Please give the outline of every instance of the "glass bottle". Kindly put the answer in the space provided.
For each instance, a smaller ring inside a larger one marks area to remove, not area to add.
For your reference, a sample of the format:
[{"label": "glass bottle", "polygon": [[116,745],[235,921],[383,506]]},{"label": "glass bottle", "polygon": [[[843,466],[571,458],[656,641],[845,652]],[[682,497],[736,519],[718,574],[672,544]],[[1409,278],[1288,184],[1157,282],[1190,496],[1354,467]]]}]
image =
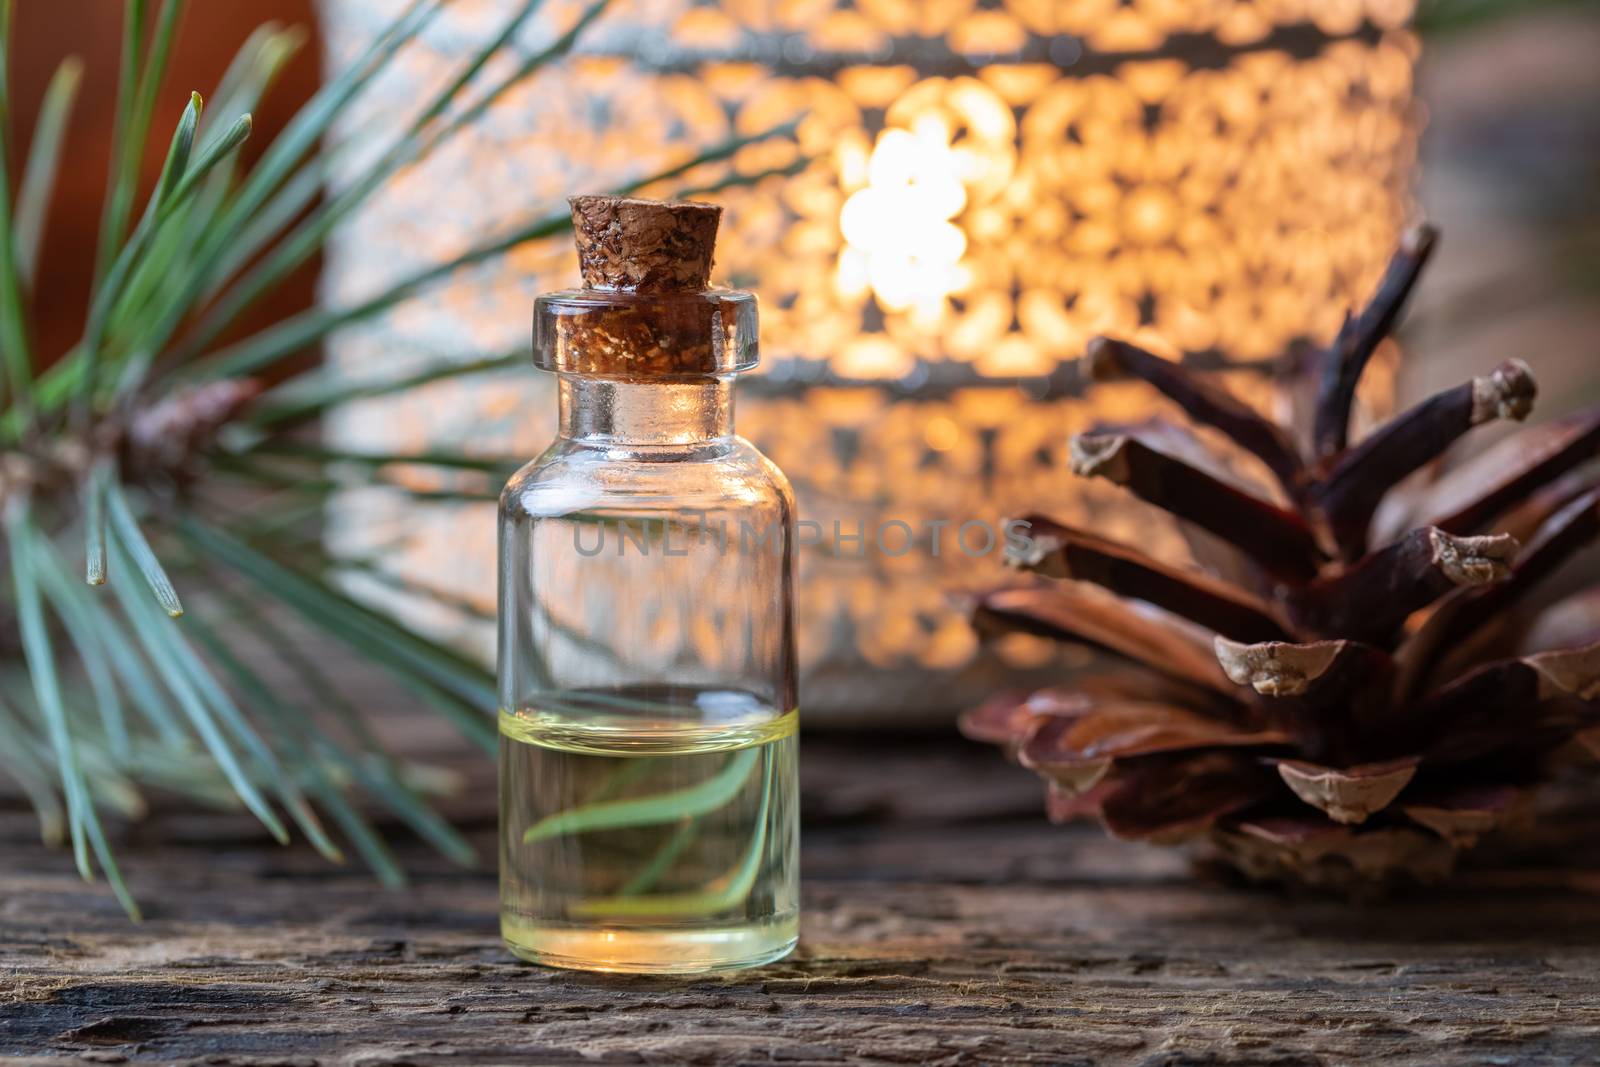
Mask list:
[{"label": "glass bottle", "polygon": [[575,197],[572,203],[585,288],[541,295],[535,307],[535,364],[558,377],[559,435],[546,451],[511,478],[502,495],[499,519],[500,870],[502,935],[514,954],[542,964],[611,971],[692,972],[755,965],[780,958],[795,946],[798,924],[797,700],[793,635],[793,494],[780,470],[733,430],[732,376],[757,362],[757,302],[749,292],[706,288],[719,208],[608,197]]}]

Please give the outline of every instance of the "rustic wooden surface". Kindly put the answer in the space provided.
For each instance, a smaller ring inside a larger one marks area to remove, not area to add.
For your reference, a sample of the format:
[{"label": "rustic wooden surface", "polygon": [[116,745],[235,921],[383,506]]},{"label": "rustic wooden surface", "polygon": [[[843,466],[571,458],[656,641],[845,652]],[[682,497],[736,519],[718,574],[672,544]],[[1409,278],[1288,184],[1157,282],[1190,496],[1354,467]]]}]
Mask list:
[{"label": "rustic wooden surface", "polygon": [[[167,811],[123,837],[122,854],[150,917],[141,927],[127,924],[107,891],[78,882],[67,855],[39,847],[30,815],[17,806],[0,811],[0,1056],[6,1062],[154,1062],[324,1064],[452,1064],[494,1062],[1257,1064],[1302,1063],[1594,1063],[1600,1047],[1600,856],[1533,837],[1513,865],[1477,868],[1447,891],[1365,908],[1196,881],[1179,856],[1044,824],[1031,777],[958,740],[808,738],[805,747],[805,918],[801,950],[787,962],[731,977],[695,980],[633,979],[546,971],[515,962],[497,942],[493,872],[454,870],[419,846],[402,846],[416,883],[409,891],[383,892],[359,869],[333,869],[303,847],[276,848],[244,817]],[[473,785],[455,813],[492,857],[491,767],[472,763]]]}]

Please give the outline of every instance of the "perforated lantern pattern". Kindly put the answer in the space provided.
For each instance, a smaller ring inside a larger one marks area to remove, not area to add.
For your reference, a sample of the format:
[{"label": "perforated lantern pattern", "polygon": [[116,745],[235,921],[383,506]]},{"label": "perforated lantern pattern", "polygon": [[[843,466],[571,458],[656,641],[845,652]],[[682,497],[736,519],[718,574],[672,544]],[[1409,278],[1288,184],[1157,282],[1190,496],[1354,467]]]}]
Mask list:
[{"label": "perforated lantern pattern", "polygon": [[[981,651],[953,594],[996,579],[997,552],[975,561],[953,545],[959,523],[1043,506],[1117,536],[1137,527],[1155,550],[1181,557],[1181,540],[1142,508],[1067,473],[1066,440],[1075,429],[1148,415],[1152,396],[1132,385],[1079,397],[1074,361],[1091,335],[1114,332],[1166,352],[1248,365],[1334,333],[1341,309],[1372,286],[1409,211],[1405,182],[1414,153],[1412,0],[724,0],[618,0],[570,60],[510,93],[457,142],[403,174],[336,235],[325,264],[325,301],[337,306],[520,219],[556,209],[568,192],[605,189],[682,161],[708,147],[798,120],[795,130],[683,174],[676,186],[705,186],[802,162],[798,172],[710,195],[727,207],[716,276],[761,296],[764,370],[742,389],[737,423],[795,479],[803,516],[820,524],[825,545],[801,553],[802,644],[807,711],[948,710],[1018,669],[1059,672],[1047,653],[1021,637]],[[489,652],[484,615],[494,611],[492,504],[418,505],[377,489],[348,493],[335,508],[332,539],[340,552],[381,555],[392,575],[357,582],[428,631]],[[571,284],[576,270],[563,240],[526,246],[336,338],[328,358],[360,381],[525,345],[533,294]],[[533,455],[553,430],[550,386],[529,371],[438,384],[349,406],[327,428],[339,445],[384,453],[448,446],[493,454]],[[510,13],[504,0],[453,0],[346,124],[354,138],[336,182],[357,172],[375,136],[392,135]],[[321,0],[329,64],[348,62],[404,6],[401,0]],[[520,48],[530,51],[572,21],[578,5],[550,0]],[[923,534],[909,552],[897,527],[881,552],[874,533],[896,519]],[[1233,384],[1270,403],[1258,376],[1232,371]],[[1364,396],[1370,414],[1388,401],[1382,374]],[[927,523],[950,520],[934,558]],[[422,485],[416,469],[390,472]]]}]

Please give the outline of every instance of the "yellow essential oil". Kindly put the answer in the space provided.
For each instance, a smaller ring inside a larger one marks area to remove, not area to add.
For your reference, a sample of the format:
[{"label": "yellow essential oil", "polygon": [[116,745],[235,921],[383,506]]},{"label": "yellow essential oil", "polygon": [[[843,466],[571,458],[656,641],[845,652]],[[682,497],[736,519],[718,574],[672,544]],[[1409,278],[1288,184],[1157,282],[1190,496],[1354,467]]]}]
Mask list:
[{"label": "yellow essential oil", "polygon": [[[680,715],[670,705],[638,694],[566,694],[561,707],[522,708],[500,714],[501,850],[500,856],[502,936],[512,951],[525,960],[555,966],[623,972],[697,972],[754,965],[780,958],[793,948],[798,932],[797,713],[762,707],[745,694],[712,691],[688,695]],[[639,705],[631,715],[617,703]]]}]

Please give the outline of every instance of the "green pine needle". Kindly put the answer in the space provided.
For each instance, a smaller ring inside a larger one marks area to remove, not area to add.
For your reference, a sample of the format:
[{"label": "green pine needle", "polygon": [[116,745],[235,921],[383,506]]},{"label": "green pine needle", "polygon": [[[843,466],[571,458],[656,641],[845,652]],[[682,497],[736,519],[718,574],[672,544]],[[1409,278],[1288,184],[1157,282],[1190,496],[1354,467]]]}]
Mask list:
[{"label": "green pine needle", "polygon": [[[725,912],[740,905],[750,894],[764,859],[769,820],[768,815],[772,790],[772,763],[767,761],[764,768],[760,802],[754,821],[754,832],[739,862],[700,891],[644,895],[639,890],[649,887],[649,880],[639,879],[617,896],[585,898],[575,910],[580,914],[595,916],[707,917]],[[651,867],[660,865],[663,871],[674,857],[670,840]],[[680,834],[691,834],[692,822],[680,830]],[[653,877],[661,872],[647,869],[646,873]]]},{"label": "green pine needle", "polygon": [[33,419],[31,349],[25,306],[22,297],[9,177],[10,155],[10,43],[12,19],[12,0],[0,0],[0,358],[10,390],[10,401],[22,422],[29,422]]},{"label": "green pine needle", "polygon": [[93,467],[83,481],[82,487],[85,539],[85,580],[88,585],[95,586],[103,585],[107,579],[106,556],[106,524],[104,486],[109,478],[109,468],[102,460]]},{"label": "green pine needle", "polygon": [[[287,830],[258,788],[255,774],[248,769],[227,739],[212,707],[202,696],[178,650],[181,639],[173,631],[174,621],[153,612],[144,598],[126,593],[121,583],[111,583],[129,622],[129,628],[138,640],[162,681],[244,804],[281,843],[288,843]],[[112,542],[112,554],[118,565],[132,569],[133,564],[117,541]]]},{"label": "green pine needle", "polygon": [[133,561],[164,611],[172,618],[182,617],[184,610],[175,589],[163,566],[141,531],[122,490],[114,481],[105,481],[101,487],[110,520],[110,526],[118,544]]},{"label": "green pine needle", "polygon": [[92,621],[94,607],[86,590],[72,580],[46,540],[35,545],[32,557],[46,596],[74,647],[90,687],[111,751],[118,760],[125,760],[131,755],[132,743],[120,687],[111,670],[101,638]]},{"label": "green pine needle", "polygon": [[14,239],[18,273],[24,286],[32,288],[67,126],[82,76],[83,64],[77,56],[71,56],[61,62],[48,85],[30,144],[30,152],[17,199]]},{"label": "green pine needle", "polygon": [[61,685],[34,570],[34,541],[40,536],[32,525],[29,501],[25,497],[11,501],[5,519],[23,647],[38,704],[44,716],[63,783],[75,861],[85,880],[94,878],[88,852],[91,847],[109,884],[131,918],[139,920],[139,909],[127,888],[112,855],[87,785],[61,693]]},{"label": "green pine needle", "polygon": [[661,794],[588,804],[549,816],[527,829],[523,836],[524,843],[534,843],[556,837],[603,830],[670,823],[707,814],[727,805],[747,783],[759,753],[756,747],[733,751],[722,769],[714,776],[693,786]]},{"label": "green pine needle", "polygon": [[144,24],[144,0],[130,0],[125,9],[122,80],[119,86],[118,120],[113,157],[113,172],[102,221],[96,278],[107,282],[108,267],[125,230],[139,176],[146,140],[156,107],[158,91],[163,78],[182,7],[180,0],[163,0],[148,53],[142,66],[138,59],[138,41]]}]

